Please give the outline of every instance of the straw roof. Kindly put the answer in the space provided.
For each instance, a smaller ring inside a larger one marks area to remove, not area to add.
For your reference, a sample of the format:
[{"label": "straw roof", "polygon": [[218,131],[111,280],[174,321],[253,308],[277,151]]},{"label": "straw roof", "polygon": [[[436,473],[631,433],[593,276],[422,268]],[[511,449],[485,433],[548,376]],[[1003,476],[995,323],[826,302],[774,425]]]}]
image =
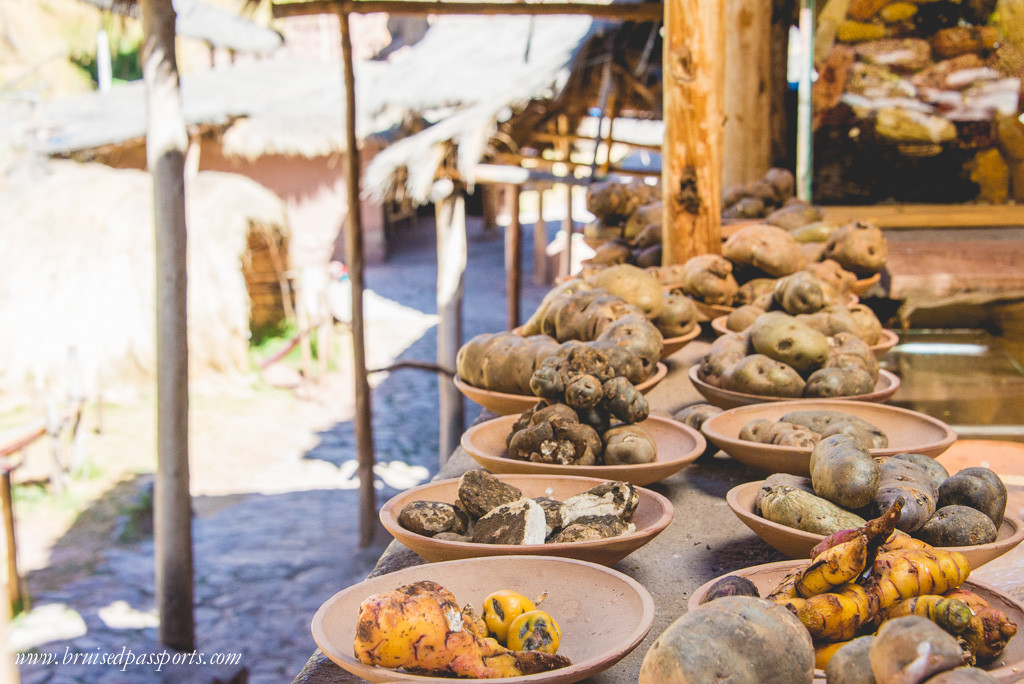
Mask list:
[{"label": "straw roof", "polygon": [[[101,379],[105,387],[154,376],[155,288],[152,177],[144,172],[67,161],[35,162],[10,168],[0,186],[0,254],[0,302],[0,359],[0,391],[50,383],[63,388],[68,351],[73,348],[81,362],[88,391]],[[280,198],[253,181],[234,174],[204,172],[187,182],[189,347],[192,373],[209,369],[225,372],[247,370],[250,305],[241,267],[251,226],[279,235],[286,231],[285,210]]]},{"label": "straw roof", "polygon": [[[263,54],[272,52],[282,45],[283,39],[279,33],[243,17],[198,0],[173,0],[173,6],[176,13],[175,30],[178,35],[203,41],[212,46],[240,52]],[[116,12],[137,19],[139,14],[137,3],[132,0],[81,0],[104,11]]]}]

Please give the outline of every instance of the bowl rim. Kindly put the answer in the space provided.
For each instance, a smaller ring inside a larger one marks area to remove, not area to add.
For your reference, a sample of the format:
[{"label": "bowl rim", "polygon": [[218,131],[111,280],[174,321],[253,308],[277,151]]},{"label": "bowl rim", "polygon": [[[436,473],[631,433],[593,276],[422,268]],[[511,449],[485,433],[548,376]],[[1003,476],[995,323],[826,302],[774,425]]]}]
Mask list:
[{"label": "bowl rim", "polygon": [[[756,520],[758,524],[781,533],[787,534],[796,539],[817,543],[824,540],[825,536],[788,527],[759,516],[754,510],[740,505],[739,498],[741,494],[745,494],[750,490],[759,488],[766,480],[759,480],[738,485],[730,489],[726,494],[725,500],[728,506],[741,521],[748,519]],[[947,547],[940,547],[947,550],[963,553],[975,550],[991,548],[996,544],[1007,545],[1005,553],[1010,551],[1024,541],[1024,523],[1013,515],[1005,514],[1003,522],[1012,528],[1012,535],[1004,540],[971,546]],[[984,565],[984,564],[972,567],[972,571]],[[811,560],[808,558],[796,560]]]},{"label": "bowl rim", "polygon": [[[882,354],[896,346],[899,342],[899,334],[894,330],[887,328],[882,328],[881,339],[873,345],[869,345],[869,349],[877,356]],[[720,336],[734,332],[726,327],[726,321],[728,315],[714,317],[710,322],[712,329]]]},{"label": "bowl rim", "polygon": [[[437,543],[459,549],[491,549],[498,553],[487,555],[515,555],[515,551],[523,551],[524,545],[506,544],[492,544],[451,540],[439,540],[409,531],[398,524],[398,503],[411,495],[435,489],[440,485],[447,485],[457,482],[460,478],[448,478],[441,480],[435,480],[403,491],[389,499],[380,509],[379,516],[383,525],[394,538],[400,541],[408,535],[430,539]],[[572,542],[547,543],[526,547],[549,550],[551,552],[537,555],[557,555],[557,551],[573,549],[600,549],[612,542],[636,541],[648,537],[652,538],[665,529],[674,517],[674,506],[666,496],[642,486],[634,485],[640,496],[646,498],[657,504],[660,510],[658,518],[652,524],[628,533],[609,538]],[[554,479],[578,482],[582,485],[590,484],[594,486],[609,481],[605,478],[578,475],[493,473],[500,480],[509,477],[544,482]]]},{"label": "bowl rim", "polygon": [[[311,620],[310,628],[315,643],[328,658],[347,671],[358,676],[365,672],[378,672],[396,675],[395,681],[421,681],[425,682],[454,681],[476,683],[493,682],[493,679],[462,679],[454,680],[395,671],[364,664],[354,658],[354,654],[339,653],[330,648],[331,643],[324,627],[324,620],[336,603],[352,594],[369,590],[369,586],[379,584],[386,580],[397,587],[417,580],[416,575],[429,566],[432,574],[442,575],[455,565],[482,565],[507,562],[509,556],[486,556],[461,559],[411,566],[363,580],[338,591],[321,604]],[[534,555],[515,557],[533,562],[565,565],[567,574],[580,566],[609,575],[633,591],[641,603],[641,611],[636,629],[623,639],[624,646],[616,659],[608,661],[606,657],[598,656],[582,663],[575,662],[567,668],[500,680],[511,682],[536,682],[563,677],[570,668],[578,668],[578,673],[584,673],[576,681],[609,668],[634,650],[648,634],[653,624],[655,613],[654,599],[642,584],[622,572],[596,563],[557,556]],[[573,678],[577,673],[570,673]]]},{"label": "bowl rim", "polygon": [[[699,322],[695,322],[693,328],[687,333],[680,336],[672,337],[663,337],[663,349],[661,356],[662,361],[669,356],[680,349],[688,342],[693,340],[700,336],[702,330]],[[663,350],[670,349],[668,353]]]},{"label": "bowl rim", "polygon": [[957,434],[950,425],[930,415],[909,409],[879,402],[866,402],[848,399],[830,398],[798,398],[744,405],[724,410],[708,418],[701,426],[701,431],[707,439],[726,451],[722,444],[743,443],[765,453],[781,457],[797,454],[809,456],[813,448],[748,442],[724,433],[716,428],[724,419],[719,417],[727,413],[729,418],[737,414],[754,413],[766,410],[766,403],[774,407],[778,405],[801,405],[827,403],[830,409],[854,411],[865,406],[873,407],[872,410],[880,410],[918,419],[942,430],[945,434],[942,439],[906,447],[888,447],[867,449],[872,456],[889,456],[905,452],[919,450],[933,450],[950,446],[957,440]]},{"label": "bowl rim", "polygon": [[[809,399],[813,397],[777,397],[739,392],[713,386],[699,379],[697,375],[700,363],[692,364],[688,371],[689,378],[695,387],[710,403],[714,404],[713,397],[718,396],[733,402],[738,401],[744,405],[752,403],[777,402],[790,401],[802,399]],[[823,400],[847,400],[876,402],[881,403],[893,395],[899,388],[901,384],[900,377],[885,369],[879,369],[879,379],[876,383],[876,388],[873,392],[869,393],[831,398],[813,398]],[[883,381],[887,384],[879,388]],[[737,404],[729,407],[734,409]]]},{"label": "bowl rim", "polygon": [[[468,397],[472,393],[477,393],[481,396],[489,396],[495,399],[524,401],[533,404],[540,400],[539,396],[504,392],[472,386],[457,374],[453,376],[453,381],[456,387]],[[661,381],[668,374],[668,366],[664,361],[658,360],[654,374],[635,386],[642,393],[646,393]]]}]

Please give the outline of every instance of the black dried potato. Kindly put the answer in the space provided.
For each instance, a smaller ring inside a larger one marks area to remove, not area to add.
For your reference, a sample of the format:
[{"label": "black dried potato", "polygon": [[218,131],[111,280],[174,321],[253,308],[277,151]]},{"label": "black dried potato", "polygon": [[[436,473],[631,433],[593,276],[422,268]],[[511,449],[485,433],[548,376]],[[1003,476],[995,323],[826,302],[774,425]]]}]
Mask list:
[{"label": "black dried potato", "polygon": [[413,501],[403,507],[398,518],[399,525],[417,534],[428,536],[433,536],[440,533],[449,532],[461,535],[467,533],[469,520],[465,512],[453,505],[445,502],[421,501]]},{"label": "black dried potato", "polygon": [[997,529],[1002,524],[1007,500],[1007,491],[1002,481],[996,473],[987,468],[979,467],[971,467],[960,471],[943,482],[938,491],[938,506],[959,505],[968,506],[984,513],[992,520]]},{"label": "black dried potato", "polygon": [[635,526],[624,521],[620,517],[612,515],[603,515],[601,516],[585,516],[575,519],[550,539],[550,543],[561,543],[598,540],[618,536],[635,530]]},{"label": "black dried potato", "polygon": [[615,377],[605,382],[603,386],[604,405],[610,414],[622,421],[629,424],[638,423],[646,419],[649,414],[649,404],[644,396],[629,381],[622,377]]},{"label": "black dried potato", "polygon": [[929,544],[937,547],[960,546],[971,546],[990,543],[996,540],[997,528],[986,514],[971,507],[958,505],[949,505],[939,508],[925,524],[915,533],[916,537]]},{"label": "black dried potato", "polygon": [[460,507],[468,514],[474,518],[478,518],[500,505],[514,501],[522,498],[522,492],[519,488],[503,482],[488,471],[480,469],[466,471],[460,478],[457,495]]}]

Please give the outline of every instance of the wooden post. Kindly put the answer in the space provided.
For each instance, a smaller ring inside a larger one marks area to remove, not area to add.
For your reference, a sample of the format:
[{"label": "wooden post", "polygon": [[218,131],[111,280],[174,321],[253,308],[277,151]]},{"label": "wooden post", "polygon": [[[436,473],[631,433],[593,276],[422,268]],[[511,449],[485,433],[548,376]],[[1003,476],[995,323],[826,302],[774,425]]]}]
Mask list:
[{"label": "wooden post", "polygon": [[[563,233],[565,237],[565,246],[561,256],[560,275],[567,275],[571,273],[572,267],[572,237],[574,230],[572,199],[572,184],[567,182],[561,186],[565,188],[567,197],[566,204],[566,212],[563,222]],[[562,161],[566,163],[568,171],[571,178],[571,167],[569,167],[572,145],[568,137],[569,131],[568,117],[564,114],[560,114],[557,119],[557,129],[562,139],[556,144]]]},{"label": "wooden post", "polygon": [[[437,311],[439,315],[437,349],[437,361],[441,367],[455,369],[456,356],[462,340],[462,310],[464,279],[467,260],[467,246],[464,195],[462,189],[452,185],[438,194],[443,196],[435,202],[438,270],[437,283]],[[464,404],[462,395],[448,376],[439,374],[439,459],[442,466],[458,446],[464,429]]]},{"label": "wooden post", "polygon": [[544,218],[544,195],[545,187],[541,185],[536,185],[538,215],[533,232],[533,249],[534,255],[533,282],[538,285],[545,285],[549,283],[547,252],[547,224]]},{"label": "wooden post", "polygon": [[[8,550],[7,567],[7,592],[12,601],[0,600],[0,681],[19,684],[20,680],[20,674],[10,647],[10,628],[12,616],[12,603],[13,599],[11,595],[13,587],[20,586],[16,568],[12,564],[14,540],[13,529],[13,513],[12,511],[10,527],[7,531],[6,545]],[[0,466],[4,468],[1,475],[0,496],[6,494],[2,502],[4,510],[4,523],[6,529],[8,511],[11,504],[10,497],[10,474],[6,467]]]},{"label": "wooden post", "polygon": [[811,0],[800,0],[799,20],[800,38],[800,72],[798,88],[797,129],[795,174],[796,194],[798,198],[807,202],[812,202],[812,167],[813,144],[811,94],[811,81],[814,64],[814,50],[813,35],[814,31],[813,8]]},{"label": "wooden post", "polygon": [[148,169],[153,178],[156,278],[157,452],[157,469],[154,491],[154,522],[156,597],[159,619],[158,638],[163,645],[182,651],[194,650],[193,566],[188,446],[188,363],[186,285],[186,228],[184,162],[188,141],[182,110],[175,50],[175,13],[170,0],[144,0],[140,1],[144,36],[142,58],[147,94],[148,117],[146,147]]},{"label": "wooden post", "polygon": [[726,0],[726,24],[730,29],[726,32],[724,93],[723,104],[725,115],[722,156],[722,187],[752,182],[762,178],[771,165],[771,118],[768,114],[771,104],[771,49],[772,3],[764,0]]},{"label": "wooden post", "polygon": [[360,175],[360,159],[356,134],[355,80],[349,19],[348,14],[342,11],[339,15],[346,96],[346,180],[348,201],[347,244],[348,267],[351,281],[352,311],[351,327],[354,369],[355,425],[360,483],[360,546],[367,547],[373,543],[377,517],[373,467],[375,462],[370,395],[365,357],[364,317],[363,313],[364,265],[359,185]]},{"label": "wooden post", "polygon": [[11,615],[22,609],[24,599],[21,589],[21,580],[17,562],[17,549],[10,469],[5,465],[0,465],[0,507],[2,515],[6,561],[7,593],[7,609]]},{"label": "wooden post", "polygon": [[506,284],[507,320],[507,329],[511,330],[519,325],[520,315],[521,289],[521,226],[520,209],[521,185],[513,185],[509,194],[511,198],[510,205],[510,221],[505,233],[505,262]]},{"label": "wooden post", "polygon": [[663,234],[663,265],[682,263],[694,255],[721,252],[721,167],[723,120],[724,0],[668,0],[665,5],[663,68],[663,89],[665,133],[663,144],[662,188],[664,205]]}]

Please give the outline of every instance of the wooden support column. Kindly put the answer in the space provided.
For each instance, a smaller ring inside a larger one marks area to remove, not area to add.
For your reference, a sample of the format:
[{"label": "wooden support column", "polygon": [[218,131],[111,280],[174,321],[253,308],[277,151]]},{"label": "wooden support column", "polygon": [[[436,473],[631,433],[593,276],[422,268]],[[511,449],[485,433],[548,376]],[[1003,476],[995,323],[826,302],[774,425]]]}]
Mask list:
[{"label": "wooden support column", "polygon": [[24,608],[24,596],[21,590],[21,580],[17,562],[17,543],[13,505],[11,473],[6,464],[2,464],[0,474],[0,508],[3,524],[6,566],[7,596],[6,608],[8,616]]},{"label": "wooden support column", "polygon": [[545,187],[537,184],[537,220],[534,226],[533,235],[533,282],[538,285],[545,285],[549,283],[547,252],[547,224],[544,218],[544,197]]},{"label": "wooden support column", "polygon": [[186,229],[184,162],[188,141],[181,103],[175,48],[175,11],[168,0],[144,0],[140,2],[144,37],[142,52],[143,72],[146,85],[148,118],[146,145],[147,165],[153,179],[156,289],[157,463],[154,491],[154,527],[156,598],[159,620],[158,637],[161,644],[180,651],[194,651],[194,593],[188,439],[188,383]]},{"label": "wooden support column", "polygon": [[359,184],[360,178],[360,158],[356,132],[355,81],[351,37],[348,14],[341,11],[339,15],[346,98],[345,118],[346,138],[346,178],[348,209],[348,219],[346,229],[346,248],[351,285],[352,307],[351,327],[354,371],[355,415],[354,422],[360,483],[360,545],[365,548],[373,543],[377,517],[373,467],[375,460],[372,425],[371,398],[366,365],[363,301],[364,285],[364,258]]},{"label": "wooden support column", "polygon": [[725,115],[722,156],[722,187],[748,183],[761,179],[771,165],[771,118],[768,114],[771,110],[772,57],[771,53],[772,3],[764,0],[726,0],[726,24],[730,29],[726,32],[724,92],[723,104]]},{"label": "wooden support column", "polygon": [[[435,200],[438,268],[437,285],[438,336],[437,343],[437,361],[440,366],[455,370],[456,356],[462,340],[462,310],[464,279],[467,261],[467,245],[464,192],[449,182],[438,194],[440,199]],[[438,373],[440,430],[439,439],[439,459],[442,466],[458,446],[464,429],[464,402],[462,394],[455,386],[452,378]]]},{"label": "wooden support column", "polygon": [[664,205],[663,234],[663,264],[684,263],[690,256],[721,252],[721,168],[723,121],[724,0],[668,0],[665,4],[663,67],[663,91],[665,131],[663,146],[662,188]]},{"label": "wooden support column", "polygon": [[507,329],[511,330],[519,325],[520,315],[521,289],[521,226],[520,211],[521,185],[513,185],[509,194],[511,198],[510,205],[510,221],[505,233],[505,261],[506,283],[507,320]]},{"label": "wooden support column", "polygon": [[[20,672],[10,645],[10,633],[12,614],[12,602],[7,600],[0,600],[0,681],[19,684],[20,680]],[[2,475],[3,483],[8,493],[8,499],[3,501],[6,527],[7,507],[10,503],[9,498],[10,474],[5,466]],[[8,597],[12,589],[19,581],[15,570],[8,569],[6,580],[8,584]],[[12,525],[6,543],[9,554],[14,553],[10,550],[13,545],[13,513],[12,515]],[[9,556],[7,562],[9,569],[12,564]]]}]

